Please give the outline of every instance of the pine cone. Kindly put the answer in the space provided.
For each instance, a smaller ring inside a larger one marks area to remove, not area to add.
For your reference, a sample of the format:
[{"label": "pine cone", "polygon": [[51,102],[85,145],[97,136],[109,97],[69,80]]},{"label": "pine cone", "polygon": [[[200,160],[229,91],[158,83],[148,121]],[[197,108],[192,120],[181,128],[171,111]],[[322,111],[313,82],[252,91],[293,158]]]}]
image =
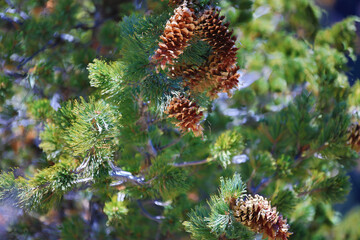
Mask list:
[{"label": "pine cone", "polygon": [[174,11],[174,15],[170,18],[166,24],[164,32],[161,38],[162,42],[158,43],[159,47],[156,51],[153,57],[154,60],[158,61],[162,69],[165,69],[166,64],[174,65],[174,59],[177,59],[180,54],[182,54],[188,42],[193,35],[194,34],[196,17],[194,13],[194,10],[187,7],[185,2],[181,6],[177,7]]},{"label": "pine cone", "polygon": [[178,97],[174,97],[170,103],[165,113],[169,115],[168,118],[176,118],[179,122],[175,125],[180,128],[180,130],[185,132],[191,129],[195,136],[200,136],[203,129],[199,123],[203,115],[203,111],[199,111],[199,107],[196,103],[191,101],[183,96]]},{"label": "pine cone", "polygon": [[226,66],[231,68],[232,64],[236,64],[236,53],[238,49],[235,46],[236,36],[232,36],[233,32],[228,29],[229,24],[224,22],[224,16],[219,16],[220,10],[212,8],[203,13],[197,22],[198,30],[202,39],[207,42],[213,47],[214,55],[222,56],[223,64]]},{"label": "pine cone", "polygon": [[230,203],[230,206],[233,210],[236,221],[240,222],[254,231],[262,234],[267,237],[271,240],[279,239],[283,240],[287,240],[292,233],[288,231],[289,227],[286,220],[277,212],[275,207],[271,208],[270,202],[266,199],[261,196],[257,195],[254,197],[247,195],[245,199],[237,199],[235,203]]},{"label": "pine cone", "polygon": [[359,123],[353,123],[349,128],[349,134],[347,143],[351,146],[352,149],[358,152],[360,151],[360,127]]},{"label": "pine cone", "polygon": [[240,69],[236,64],[237,60],[236,53],[238,49],[235,46],[236,37],[232,35],[232,31],[228,31],[228,23],[223,22],[224,17],[219,15],[219,10],[211,8],[213,9],[206,10],[201,16],[197,22],[197,31],[199,31],[201,38],[209,43],[213,48],[213,53],[209,58],[208,64],[204,67],[205,72],[209,72],[207,79],[210,83],[206,85],[214,86],[208,94],[212,97],[216,97],[217,92],[226,92],[229,94],[230,90],[235,87],[238,83],[239,74],[236,72]]}]

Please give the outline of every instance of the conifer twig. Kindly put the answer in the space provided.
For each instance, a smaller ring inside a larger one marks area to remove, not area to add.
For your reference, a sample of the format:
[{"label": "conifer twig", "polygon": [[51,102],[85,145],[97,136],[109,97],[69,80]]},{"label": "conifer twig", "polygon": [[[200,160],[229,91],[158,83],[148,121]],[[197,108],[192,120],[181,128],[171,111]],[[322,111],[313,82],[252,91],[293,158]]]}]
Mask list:
[{"label": "conifer twig", "polygon": [[137,200],[138,205],[143,215],[148,218],[159,223],[164,219],[166,218],[163,216],[154,216],[149,213],[144,207],[142,204],[143,203],[139,200]]},{"label": "conifer twig", "polygon": [[262,179],[260,184],[254,189],[253,190],[254,193],[256,193],[260,192],[272,182],[275,176],[275,175],[271,178],[266,178]]},{"label": "conifer twig", "polygon": [[30,56],[25,59],[21,62],[20,63],[17,67],[17,69],[19,69],[23,66],[28,62],[30,61],[39,54],[49,48],[52,48],[56,46],[60,43],[60,39],[59,38],[55,38],[50,40],[41,48],[35,52]]},{"label": "conifer twig", "polygon": [[314,188],[316,189],[312,189],[307,191],[300,192],[298,195],[298,197],[300,197],[310,194],[320,192],[324,190],[324,188]]},{"label": "conifer twig", "polygon": [[94,179],[92,177],[88,177],[88,178],[79,179],[74,182],[76,183],[82,183],[91,181]]},{"label": "conifer twig", "polygon": [[[149,117],[148,110],[148,105],[147,103],[143,101],[142,93],[141,92],[137,98],[137,101],[139,109],[139,114],[140,116],[136,123],[136,124],[140,126],[141,130],[145,132],[148,132],[148,126],[149,128],[148,121]],[[153,145],[152,140],[149,138],[146,145],[146,152],[143,154],[146,156],[145,161],[147,166],[151,166],[151,160],[157,157],[157,152],[154,146]]]},{"label": "conifer twig", "polygon": [[303,161],[313,156],[314,154],[323,150],[329,145],[325,143],[326,144],[324,144],[317,148],[312,150],[310,149],[306,155],[304,156],[299,157],[295,163],[294,161],[293,167],[295,168],[299,166]]},{"label": "conifer twig", "polygon": [[180,135],[178,138],[177,138],[171,142],[170,143],[158,148],[159,152],[160,151],[173,146],[180,142],[183,137],[185,134]]},{"label": "conifer twig", "polygon": [[90,155],[86,160],[84,160],[81,164],[76,170],[76,172],[80,172],[81,171],[85,168],[86,168],[89,163],[90,159]]},{"label": "conifer twig", "polygon": [[213,158],[205,158],[207,159],[196,161],[188,162],[176,163],[172,163],[172,166],[177,167],[183,167],[192,166],[199,165],[203,164],[208,163],[214,160]]},{"label": "conifer twig", "polygon": [[[111,161],[108,161],[111,168],[112,169],[109,174],[110,176],[115,178],[119,178],[125,181],[127,180],[135,183],[139,185],[141,185],[145,184],[143,180],[143,178],[134,176],[131,172],[125,171],[120,168],[115,166]],[[114,186],[119,185],[117,184],[113,185],[111,186]]]},{"label": "conifer twig", "polygon": [[247,181],[247,187],[248,191],[252,194],[254,194],[254,191],[252,185],[252,180],[255,175],[256,171],[255,172],[255,168],[254,168],[248,180]]}]

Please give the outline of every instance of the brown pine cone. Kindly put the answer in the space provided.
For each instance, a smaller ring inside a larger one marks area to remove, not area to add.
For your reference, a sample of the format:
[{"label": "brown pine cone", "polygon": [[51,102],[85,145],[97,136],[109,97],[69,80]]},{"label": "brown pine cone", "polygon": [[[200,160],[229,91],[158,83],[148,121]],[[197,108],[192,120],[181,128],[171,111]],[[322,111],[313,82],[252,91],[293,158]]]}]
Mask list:
[{"label": "brown pine cone", "polygon": [[229,94],[230,90],[235,87],[238,83],[239,74],[237,72],[240,68],[236,65],[237,61],[236,53],[238,49],[235,46],[236,37],[232,35],[232,31],[228,31],[228,23],[223,22],[224,17],[219,15],[219,10],[212,8],[213,9],[206,10],[200,17],[197,22],[197,30],[203,40],[208,42],[213,48],[213,54],[209,57],[209,61],[205,67],[205,72],[209,72],[206,80],[211,82],[207,85],[213,86],[209,93],[210,96],[214,98],[218,92],[226,92]]},{"label": "brown pine cone", "polygon": [[233,32],[228,29],[229,24],[224,22],[224,16],[220,16],[220,10],[212,8],[205,11],[200,17],[197,22],[197,30],[203,40],[208,42],[213,48],[214,54],[222,57],[223,63],[225,66],[230,67],[234,64],[236,64],[236,53],[238,49],[235,46],[236,36],[232,36]]},{"label": "brown pine cone", "polygon": [[351,146],[352,149],[358,152],[360,151],[360,127],[359,123],[353,123],[349,128],[349,134],[347,143]]},{"label": "brown pine cone", "polygon": [[170,18],[166,24],[164,32],[161,38],[162,42],[158,43],[159,47],[154,54],[153,59],[159,63],[162,69],[165,69],[166,64],[174,65],[174,59],[177,59],[180,54],[182,54],[190,39],[194,35],[196,17],[194,13],[194,10],[187,7],[185,2],[181,6],[177,7],[174,11],[174,15]]},{"label": "brown pine cone", "polygon": [[286,220],[277,212],[275,207],[271,208],[270,202],[266,199],[261,196],[257,195],[254,197],[247,195],[245,199],[237,199],[235,203],[230,204],[230,206],[233,211],[234,216],[237,221],[248,227],[252,230],[256,232],[261,233],[266,237],[267,237],[271,240],[279,239],[283,240],[287,240],[290,235],[292,234],[289,230],[289,226]]},{"label": "brown pine cone", "polygon": [[199,107],[196,103],[191,101],[183,96],[178,97],[174,97],[167,108],[165,112],[169,118],[175,118],[179,121],[176,125],[181,131],[185,132],[191,129],[196,137],[202,135],[202,131],[203,129],[201,125],[200,126],[200,121],[203,115],[203,111],[199,111]]}]

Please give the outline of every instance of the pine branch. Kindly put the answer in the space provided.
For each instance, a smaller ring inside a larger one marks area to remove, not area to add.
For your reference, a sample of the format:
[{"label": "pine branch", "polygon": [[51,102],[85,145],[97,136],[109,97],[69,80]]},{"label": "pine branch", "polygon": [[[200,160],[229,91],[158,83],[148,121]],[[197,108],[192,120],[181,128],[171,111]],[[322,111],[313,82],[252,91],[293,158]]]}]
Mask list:
[{"label": "pine branch", "polygon": [[89,156],[88,158],[83,161],[79,167],[77,167],[76,172],[80,172],[81,171],[87,167],[90,161],[91,157]]},{"label": "pine branch", "polygon": [[309,150],[308,151],[304,156],[300,156],[294,163],[292,167],[295,168],[296,168],[305,160],[311,157],[316,153],[320,152],[327,148],[330,145],[325,143],[321,146],[315,149]]},{"label": "pine branch", "polygon": [[213,158],[207,158],[207,159],[196,161],[189,162],[175,163],[170,164],[175,167],[182,167],[193,166],[205,164],[210,162],[214,160]]},{"label": "pine branch", "polygon": [[317,189],[313,189],[301,192],[300,194],[299,192],[297,196],[300,197],[302,197],[306,195],[313,194],[311,193],[316,193],[320,192],[324,190],[324,187],[323,189],[321,188],[315,188]]},{"label": "pine branch", "polygon": [[161,151],[165,149],[173,146],[180,142],[185,134],[180,135],[178,138],[177,138],[171,142],[163,146],[158,148],[159,151]]},{"label": "pine branch", "polygon": [[112,186],[120,185],[121,184],[126,181],[129,181],[139,185],[144,185],[145,183],[143,178],[134,176],[131,172],[125,171],[120,168],[115,166],[110,160],[109,163],[109,164],[112,170],[110,171],[109,175],[114,178],[121,179],[120,181],[116,183],[111,185]]},{"label": "pine branch", "polygon": [[165,217],[163,216],[154,216],[149,213],[144,207],[141,201],[139,200],[137,200],[137,203],[143,215],[149,219],[155,221],[159,223],[161,223],[164,218],[165,220]]},{"label": "pine branch", "polygon": [[[148,132],[149,124],[149,119],[148,104],[144,101],[141,92],[140,94],[137,98],[137,102],[139,109],[139,114],[140,116],[136,123],[136,124],[140,126],[140,129],[145,132]],[[145,157],[145,161],[147,166],[150,166],[151,164],[152,159],[156,158],[157,154],[157,150],[156,149],[153,145],[152,141],[149,136],[149,138],[146,145],[146,152],[144,153]]]},{"label": "pine branch", "polygon": [[95,180],[92,178],[94,177],[89,177],[87,178],[79,179],[74,182],[75,184],[80,183],[84,183]]},{"label": "pine branch", "polygon": [[30,61],[39,54],[45,51],[46,49],[55,47],[56,46],[61,43],[61,38],[57,37],[54,39],[52,39],[47,42],[44,46],[35,52],[30,56],[22,61],[17,67],[17,69],[19,69],[24,66],[24,65]]},{"label": "pine branch", "polygon": [[261,192],[264,188],[265,188],[274,180],[275,176],[273,176],[271,177],[262,179],[260,184],[254,189],[252,190],[254,194],[257,193]]},{"label": "pine branch", "polygon": [[18,20],[20,19],[14,19],[6,16],[2,13],[0,13],[0,19],[3,21],[5,21],[10,23],[14,25],[16,24],[21,25],[25,22]]}]

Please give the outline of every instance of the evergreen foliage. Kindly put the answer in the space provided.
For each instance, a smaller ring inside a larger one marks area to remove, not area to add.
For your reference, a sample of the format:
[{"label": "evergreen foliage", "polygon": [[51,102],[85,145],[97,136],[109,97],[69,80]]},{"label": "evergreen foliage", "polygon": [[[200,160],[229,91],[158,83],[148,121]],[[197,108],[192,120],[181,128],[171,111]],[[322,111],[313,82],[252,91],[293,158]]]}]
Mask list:
[{"label": "evergreen foliage", "polygon": [[[329,229],[335,225],[344,226],[357,217],[351,214],[341,222],[332,204],[345,200],[351,187],[346,172],[355,166],[358,154],[348,142],[348,128],[358,120],[360,83],[349,87],[346,65],[349,57],[355,59],[355,24],[360,19],[351,17],[327,29],[320,27],[321,11],[312,0],[292,1],[283,0],[169,1],[142,1],[145,6],[133,5],[127,1],[116,2],[111,0],[97,1],[50,0],[46,1],[7,1],[1,4],[1,21],[0,53],[3,71],[0,75],[0,117],[1,153],[0,196],[1,204],[23,210],[39,219],[36,223],[42,225],[51,213],[58,215],[60,225],[49,239],[176,239],[184,238],[203,239],[257,239],[257,234],[274,239],[340,239],[344,236],[355,239],[360,237],[356,227],[337,227],[333,235]],[[168,22],[178,7],[192,12],[184,12],[194,32],[190,35],[181,18]],[[18,221],[5,236],[17,238],[31,224]],[[266,217],[246,215],[247,223],[237,214],[252,204],[260,209],[248,209],[249,213],[267,213]],[[165,63],[155,57],[160,49],[173,58]],[[168,50],[171,43],[175,45],[176,54]],[[73,208],[82,209],[83,214],[72,213]],[[165,28],[171,40],[166,42]],[[179,36],[187,38],[183,46]],[[34,233],[29,239],[37,239]]]}]

